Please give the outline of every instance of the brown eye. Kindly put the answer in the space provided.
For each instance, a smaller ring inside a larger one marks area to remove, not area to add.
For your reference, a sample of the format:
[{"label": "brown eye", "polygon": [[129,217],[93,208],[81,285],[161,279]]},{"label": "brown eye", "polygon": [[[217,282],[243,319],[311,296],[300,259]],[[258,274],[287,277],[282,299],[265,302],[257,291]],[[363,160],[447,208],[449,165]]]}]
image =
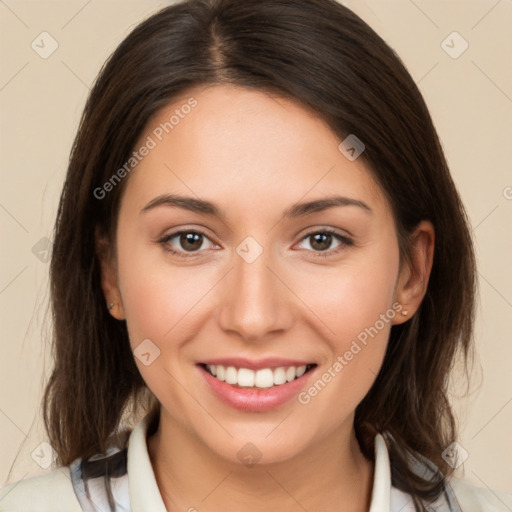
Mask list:
[{"label": "brown eye", "polygon": [[[312,232],[302,238],[302,242],[307,240],[312,250],[309,251],[315,256],[327,257],[338,253],[347,247],[353,245],[353,241],[348,237],[329,229]],[[334,249],[330,249],[332,245],[333,241],[338,241],[338,245]]]},{"label": "brown eye", "polygon": [[195,251],[201,247],[202,243],[202,235],[197,233],[183,233],[179,235],[179,243],[181,247],[188,251],[188,250]]},{"label": "brown eye", "polygon": [[[164,249],[178,256],[187,257],[187,253],[199,253],[204,241],[207,240],[211,242],[207,236],[204,233],[196,231],[180,231],[166,236],[159,241],[164,247]],[[175,238],[177,242],[171,243]]]},{"label": "brown eye", "polygon": [[332,243],[333,239],[333,235],[325,233],[316,233],[318,234],[308,235],[311,241],[311,245],[315,250],[322,251],[328,250]]}]

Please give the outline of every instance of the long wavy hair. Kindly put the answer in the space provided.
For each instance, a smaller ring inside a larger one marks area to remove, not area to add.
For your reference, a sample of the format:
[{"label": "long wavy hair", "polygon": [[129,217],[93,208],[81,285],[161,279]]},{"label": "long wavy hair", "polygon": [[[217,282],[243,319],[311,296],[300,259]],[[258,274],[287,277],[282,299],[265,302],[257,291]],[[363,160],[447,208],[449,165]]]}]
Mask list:
[{"label": "long wavy hair", "polygon": [[[472,355],[474,307],[476,285],[474,252],[467,217],[450,173],[438,136],[421,93],[398,56],[363,20],[335,0],[188,0],[166,7],[139,24],[107,60],[90,92],[74,144],[57,214],[50,270],[54,368],[47,385],[42,405],[45,425],[60,466],[106,450],[109,438],[117,432],[125,414],[130,415],[140,406],[149,412],[159,406],[135,365],[125,322],[115,320],[108,313],[100,283],[100,267],[96,244],[98,232],[114,242],[120,200],[129,175],[100,200],[95,194],[130,157],[135,144],[152,115],[192,87],[203,84],[234,84],[286,97],[315,110],[341,140],[351,133],[363,141],[367,149],[360,157],[379,184],[392,207],[402,259],[409,257],[409,235],[423,219],[432,221],[436,235],[433,266],[426,294],[418,312],[406,323],[392,327],[385,360],[372,387],[355,411],[355,429],[362,452],[372,461],[375,433],[386,432],[394,485],[413,496],[417,510],[424,510],[421,499],[434,500],[441,492],[444,480],[454,472],[441,453],[457,438],[457,425],[448,400],[448,376],[459,355],[466,365]],[[411,454],[421,454],[440,468],[436,479],[416,474],[409,464]]]}]

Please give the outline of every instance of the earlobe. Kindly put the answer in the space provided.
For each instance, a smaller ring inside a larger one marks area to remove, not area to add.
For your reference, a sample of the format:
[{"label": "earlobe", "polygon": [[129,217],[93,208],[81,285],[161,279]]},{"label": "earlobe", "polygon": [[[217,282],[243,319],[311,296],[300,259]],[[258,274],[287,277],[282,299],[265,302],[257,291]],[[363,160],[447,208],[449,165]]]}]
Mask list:
[{"label": "earlobe", "polygon": [[125,319],[123,307],[121,302],[119,300],[118,304],[117,302],[110,302],[107,307],[111,315],[118,320],[123,320]]},{"label": "earlobe", "polygon": [[106,306],[112,316],[120,321],[125,319],[123,306],[122,305],[121,296],[118,285],[116,271],[111,252],[111,248],[110,244],[106,238],[100,234],[96,228],[96,253],[100,264],[101,274],[101,285],[106,302]]},{"label": "earlobe", "polygon": [[413,316],[418,309],[425,295],[427,288],[433,263],[435,240],[435,233],[434,228],[431,222],[424,220],[418,224],[415,230],[411,235],[411,245],[409,258],[404,261],[398,279],[395,295],[395,300],[401,304],[402,308],[399,315],[395,317],[393,324],[399,324],[404,322]]}]

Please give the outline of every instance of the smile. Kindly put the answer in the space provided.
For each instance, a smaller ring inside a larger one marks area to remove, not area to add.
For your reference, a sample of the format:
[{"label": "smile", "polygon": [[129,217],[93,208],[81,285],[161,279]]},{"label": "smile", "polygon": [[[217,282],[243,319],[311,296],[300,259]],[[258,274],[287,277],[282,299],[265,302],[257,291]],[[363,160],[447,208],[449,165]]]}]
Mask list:
[{"label": "smile", "polygon": [[290,402],[307,384],[313,377],[316,372],[317,364],[295,364],[291,361],[279,360],[281,361],[271,360],[256,362],[237,360],[232,360],[219,365],[219,361],[212,361],[196,364],[207,389],[218,399],[228,406],[246,412],[262,412],[269,411]]},{"label": "smile", "polygon": [[204,365],[204,368],[214,377],[218,380],[234,386],[252,388],[264,389],[282,385],[301,377],[305,373],[316,365],[311,364],[307,365],[272,368],[263,368],[258,370],[254,370],[246,368],[237,368],[233,366],[213,365]]}]

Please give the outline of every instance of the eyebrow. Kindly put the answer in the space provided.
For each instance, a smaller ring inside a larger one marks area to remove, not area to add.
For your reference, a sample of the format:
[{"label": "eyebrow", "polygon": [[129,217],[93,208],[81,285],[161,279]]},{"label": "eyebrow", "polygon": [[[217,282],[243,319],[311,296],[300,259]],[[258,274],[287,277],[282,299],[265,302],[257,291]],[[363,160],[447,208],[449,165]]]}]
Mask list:
[{"label": "eyebrow", "polygon": [[[141,211],[142,214],[160,206],[175,207],[225,220],[226,216],[225,211],[220,208],[215,204],[206,200],[172,194],[163,194],[152,199]],[[333,207],[348,206],[353,206],[358,207],[369,213],[373,213],[372,209],[363,201],[338,195],[335,195],[307,202],[297,203],[284,211],[282,217],[283,219],[296,218],[323,211]]]}]

